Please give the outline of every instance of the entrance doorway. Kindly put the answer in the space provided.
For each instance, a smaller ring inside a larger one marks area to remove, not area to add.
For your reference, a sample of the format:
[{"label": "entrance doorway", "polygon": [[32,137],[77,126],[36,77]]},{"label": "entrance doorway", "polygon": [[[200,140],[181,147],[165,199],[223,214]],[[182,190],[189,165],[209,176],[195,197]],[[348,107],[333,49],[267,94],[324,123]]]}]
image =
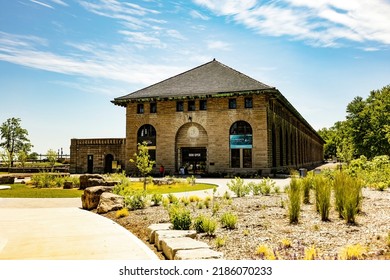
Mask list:
[{"label": "entrance doorway", "polygon": [[93,155],[88,155],[87,158],[87,173],[93,173]]},{"label": "entrance doorway", "polygon": [[112,154],[108,154],[105,156],[105,160],[104,173],[112,173],[112,163],[114,159],[114,156]]},{"label": "entrance doorway", "polygon": [[206,172],[207,150],[205,147],[195,147],[197,148],[189,147],[184,147],[180,149],[181,151],[181,163],[182,173],[184,170],[184,174],[202,174]]}]

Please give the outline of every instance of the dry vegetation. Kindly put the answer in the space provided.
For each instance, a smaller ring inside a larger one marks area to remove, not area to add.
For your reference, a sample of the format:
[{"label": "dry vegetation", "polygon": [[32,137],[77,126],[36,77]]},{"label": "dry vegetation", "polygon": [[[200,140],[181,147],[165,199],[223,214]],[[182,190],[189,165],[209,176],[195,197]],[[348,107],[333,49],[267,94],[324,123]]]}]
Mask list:
[{"label": "dry vegetation", "polygon": [[[315,209],[313,195],[309,204],[302,204],[298,224],[290,224],[287,209],[287,197],[285,193],[245,197],[228,199],[224,198],[215,198],[208,208],[199,209],[197,202],[192,202],[185,207],[191,210],[192,219],[201,214],[212,216],[218,221],[218,227],[213,236],[198,234],[197,238],[208,243],[213,249],[224,253],[224,258],[234,260],[257,259],[336,259],[345,258],[368,259],[390,259],[390,189],[381,191],[364,188],[363,193],[362,211],[358,214],[355,225],[351,225],[342,220],[332,205],[329,216],[329,221],[323,222]],[[129,216],[117,218],[114,211],[104,215],[118,223],[133,233],[150,246],[147,240],[146,229],[150,224],[157,223],[169,222],[168,210],[160,205],[139,210],[129,211]],[[237,224],[235,229],[227,229],[222,227],[219,221],[224,212],[231,212],[238,216]],[[213,205],[217,205],[217,211],[212,211]],[[160,253],[156,252],[163,260],[164,256]]]}]

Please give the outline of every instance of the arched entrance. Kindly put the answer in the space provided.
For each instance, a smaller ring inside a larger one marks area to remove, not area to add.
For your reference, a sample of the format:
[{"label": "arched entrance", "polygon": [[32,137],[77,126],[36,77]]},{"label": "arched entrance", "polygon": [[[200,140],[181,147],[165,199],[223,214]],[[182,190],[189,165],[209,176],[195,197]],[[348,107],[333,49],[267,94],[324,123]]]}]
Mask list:
[{"label": "arched entrance", "polygon": [[183,125],[177,132],[176,137],[176,167],[180,174],[201,174],[207,172],[207,156],[208,138],[206,130],[200,124],[191,122]]},{"label": "arched entrance", "polygon": [[114,156],[111,154],[107,154],[105,157],[104,173],[112,173],[112,163],[114,159]]}]

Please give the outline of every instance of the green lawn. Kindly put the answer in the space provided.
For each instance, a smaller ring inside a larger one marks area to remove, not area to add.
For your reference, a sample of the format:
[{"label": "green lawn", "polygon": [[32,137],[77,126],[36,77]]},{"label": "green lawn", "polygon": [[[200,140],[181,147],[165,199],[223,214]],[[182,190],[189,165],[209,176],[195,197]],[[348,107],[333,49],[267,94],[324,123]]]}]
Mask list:
[{"label": "green lawn", "polygon": [[11,189],[7,190],[0,190],[0,197],[3,198],[74,198],[81,197],[83,191],[76,189],[70,189],[50,188],[40,188],[42,189],[35,188],[29,185],[21,184],[11,184]]},{"label": "green lawn", "polygon": [[[83,190],[74,189],[48,188],[35,188],[31,185],[19,184],[11,184],[11,189],[7,190],[0,190],[0,198],[74,198],[81,197]],[[177,184],[165,186],[159,186],[151,184],[147,186],[147,192],[150,194],[158,193],[160,194],[173,193],[184,192],[197,191],[202,190],[211,189],[215,187],[215,185],[209,184],[196,184],[193,186],[183,183],[177,183]],[[131,185],[133,190],[143,190],[143,182],[135,182]]]},{"label": "green lawn", "polygon": [[[152,194],[161,194],[176,193],[183,192],[198,191],[203,190],[212,189],[217,186],[216,185],[210,184],[196,184],[193,186],[187,183],[180,183],[180,182],[175,184],[169,185],[162,185],[160,186],[152,184],[148,184],[147,187],[147,193]],[[132,190],[141,191],[143,190],[143,182],[132,182],[131,187]]]}]

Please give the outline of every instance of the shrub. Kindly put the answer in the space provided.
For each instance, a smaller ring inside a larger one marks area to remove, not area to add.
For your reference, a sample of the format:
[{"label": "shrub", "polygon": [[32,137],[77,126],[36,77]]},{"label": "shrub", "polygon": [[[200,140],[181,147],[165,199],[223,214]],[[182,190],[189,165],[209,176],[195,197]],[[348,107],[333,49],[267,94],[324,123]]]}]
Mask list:
[{"label": "shrub", "polygon": [[188,198],[184,196],[180,198],[181,203],[185,206],[189,205],[190,201],[189,198]]},{"label": "shrub", "polygon": [[359,244],[354,244],[356,245],[348,245],[340,251],[339,258],[342,260],[359,260],[363,259],[363,254],[364,254],[366,250]]},{"label": "shrub", "polygon": [[304,253],[304,260],[314,260],[318,257],[318,253],[316,248],[313,246],[312,246],[308,248],[305,248]]},{"label": "shrub", "polygon": [[252,194],[256,196],[261,194],[261,185],[259,183],[251,182],[249,184],[248,182],[248,187],[249,187],[252,193]]},{"label": "shrub", "polygon": [[287,189],[288,199],[288,209],[289,219],[290,223],[298,223],[300,213],[301,205],[301,189],[299,181],[298,180],[300,179],[292,178],[290,184]]},{"label": "shrub", "polygon": [[115,214],[116,218],[120,218],[129,216],[129,213],[127,208],[123,208],[117,211],[116,212]]},{"label": "shrub", "polygon": [[282,247],[285,248],[290,248],[292,246],[291,241],[290,239],[285,238],[281,240]]},{"label": "shrub", "polygon": [[228,191],[225,191],[224,195],[223,193],[223,198],[227,200],[231,199],[231,195],[230,194]]},{"label": "shrub", "polygon": [[362,193],[361,192],[362,187],[361,183],[358,179],[352,178],[350,178],[347,185],[346,186],[347,189],[345,193],[343,212],[343,216],[347,223],[354,224],[355,224],[355,217],[361,210]]},{"label": "shrub", "polygon": [[246,184],[245,184],[243,179],[239,177],[235,177],[235,179],[233,179],[229,182],[227,184],[228,188],[238,197],[244,197],[244,196],[249,194],[250,192],[250,187]]},{"label": "shrub", "polygon": [[191,202],[197,202],[201,200],[199,196],[196,195],[193,195],[189,196],[190,203]]},{"label": "shrub", "polygon": [[313,180],[312,176],[307,176],[302,179],[302,183],[303,199],[303,203],[305,204],[309,204],[310,202],[310,191],[313,187]]},{"label": "shrub", "polygon": [[261,259],[266,260],[275,260],[276,258],[274,253],[272,249],[270,249],[267,245],[261,244],[256,248],[256,254],[260,256]]},{"label": "shrub", "polygon": [[260,181],[260,186],[261,194],[266,195],[270,195],[271,191],[275,186],[275,182],[270,179],[271,178],[265,178],[267,179],[262,179],[261,183]]},{"label": "shrub", "polygon": [[218,236],[215,241],[215,244],[217,248],[223,247],[226,243],[226,237],[220,237]]},{"label": "shrub", "polygon": [[209,217],[203,215],[199,215],[194,221],[194,229],[199,233],[205,233],[208,235],[213,235],[215,232],[217,228],[217,222],[216,220]]},{"label": "shrub", "polygon": [[147,196],[145,192],[133,192],[132,195],[125,196],[124,198],[125,206],[131,210],[142,209],[146,208],[148,201]]},{"label": "shrub", "polygon": [[151,200],[153,204],[153,206],[157,206],[161,204],[163,199],[163,198],[162,194],[154,194],[151,196]]},{"label": "shrub", "polygon": [[387,247],[390,247],[390,231],[389,231],[387,236],[386,243]]},{"label": "shrub", "polygon": [[169,216],[170,220],[173,225],[173,229],[178,230],[188,230],[190,227],[192,223],[191,214],[190,216],[190,211],[184,207],[180,205],[171,205],[169,209]]},{"label": "shrub", "polygon": [[179,199],[173,194],[169,193],[167,196],[167,199],[168,197],[170,203],[172,204],[173,203],[178,203]]},{"label": "shrub", "polygon": [[335,200],[335,207],[338,213],[340,218],[344,218],[344,204],[346,188],[344,187],[346,184],[347,178],[347,174],[343,172],[336,172],[334,176],[333,184]]},{"label": "shrub", "polygon": [[331,205],[330,201],[331,195],[331,186],[329,181],[324,177],[320,175],[316,175],[314,179],[314,186],[316,194],[316,206],[321,216],[321,220],[324,221],[328,221],[329,219],[330,205]]},{"label": "shrub", "polygon": [[225,212],[221,217],[221,223],[223,227],[230,229],[235,229],[236,227],[238,217],[234,214],[229,212]]}]

